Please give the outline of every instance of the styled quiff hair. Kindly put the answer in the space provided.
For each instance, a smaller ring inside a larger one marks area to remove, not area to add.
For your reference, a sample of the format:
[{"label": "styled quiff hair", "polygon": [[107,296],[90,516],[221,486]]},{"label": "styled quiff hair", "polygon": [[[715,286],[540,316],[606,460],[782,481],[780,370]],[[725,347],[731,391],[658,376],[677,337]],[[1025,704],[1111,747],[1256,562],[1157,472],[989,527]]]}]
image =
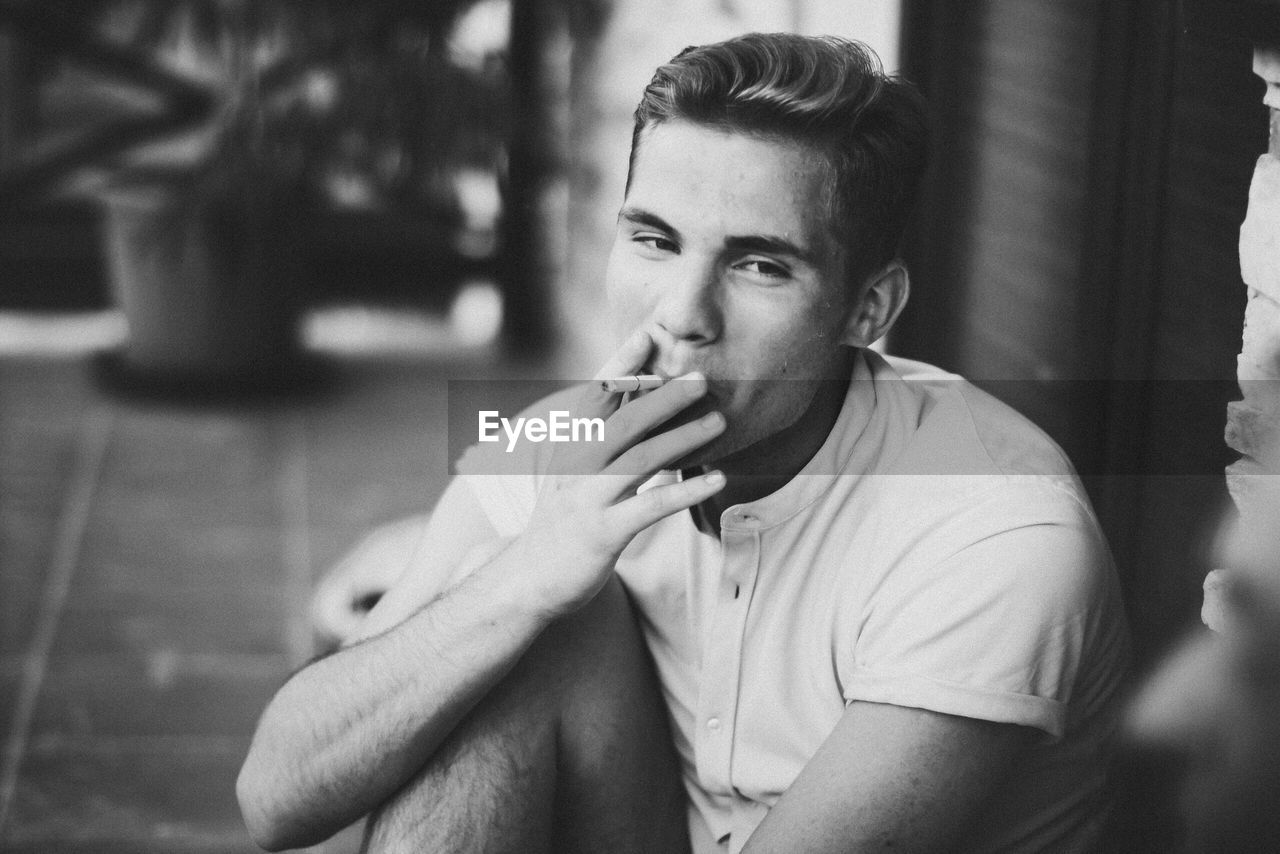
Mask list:
[{"label": "styled quiff hair", "polygon": [[636,110],[629,165],[628,188],[645,131],[673,119],[810,146],[824,157],[833,173],[827,202],[829,227],[836,244],[843,248],[853,286],[894,260],[927,163],[929,137],[923,99],[910,83],[885,74],[876,53],[860,42],[838,38],[753,33],[710,45],[688,48],[657,69]]}]

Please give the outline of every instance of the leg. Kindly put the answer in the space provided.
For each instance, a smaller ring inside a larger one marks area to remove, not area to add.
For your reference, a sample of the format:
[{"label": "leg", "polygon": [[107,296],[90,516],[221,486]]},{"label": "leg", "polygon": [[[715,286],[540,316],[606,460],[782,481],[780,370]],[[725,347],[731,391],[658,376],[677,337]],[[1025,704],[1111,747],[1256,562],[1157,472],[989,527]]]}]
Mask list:
[{"label": "leg", "polygon": [[614,578],[589,606],[548,629],[511,672],[464,720],[423,770],[369,820],[365,848],[370,852],[677,852],[687,849],[684,796],[663,706],[647,653],[620,583]]},{"label": "leg", "polygon": [[675,854],[688,850],[686,796],[669,727],[667,712],[649,654],[621,584],[615,577],[596,600],[600,608],[584,615],[584,622],[566,625],[566,647],[590,661],[591,673],[585,678],[575,679],[561,709],[556,810],[556,852],[657,852]]}]

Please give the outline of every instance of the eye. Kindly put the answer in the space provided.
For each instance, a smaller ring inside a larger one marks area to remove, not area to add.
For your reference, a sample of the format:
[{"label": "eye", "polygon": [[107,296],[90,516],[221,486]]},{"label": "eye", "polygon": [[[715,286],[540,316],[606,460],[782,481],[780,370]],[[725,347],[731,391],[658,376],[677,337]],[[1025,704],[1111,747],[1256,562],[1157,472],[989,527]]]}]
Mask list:
[{"label": "eye", "polygon": [[790,271],[782,265],[766,259],[754,258],[742,261],[738,264],[738,268],[759,277],[770,279],[781,279],[790,277]]},{"label": "eye", "polygon": [[669,239],[661,235],[646,233],[633,235],[632,241],[656,252],[663,253],[678,253],[679,249],[678,245]]}]

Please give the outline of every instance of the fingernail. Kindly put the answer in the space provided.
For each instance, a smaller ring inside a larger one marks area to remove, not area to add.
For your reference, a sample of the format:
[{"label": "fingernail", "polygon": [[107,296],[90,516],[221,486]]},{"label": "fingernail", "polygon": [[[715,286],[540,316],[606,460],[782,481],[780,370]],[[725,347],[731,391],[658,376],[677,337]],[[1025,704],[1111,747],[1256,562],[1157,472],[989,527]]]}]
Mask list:
[{"label": "fingernail", "polygon": [[704,475],[704,479],[709,485],[718,486],[723,485],[725,481],[725,475],[721,472],[717,470]]},{"label": "fingernail", "polygon": [[705,428],[714,428],[720,426],[723,421],[723,416],[718,412],[713,412],[704,416],[699,423]]},{"label": "fingernail", "polygon": [[[699,371],[693,371],[680,376],[678,379],[683,382],[693,384],[703,384],[706,380],[705,375]],[[686,386],[691,389],[695,387],[694,385]]]}]

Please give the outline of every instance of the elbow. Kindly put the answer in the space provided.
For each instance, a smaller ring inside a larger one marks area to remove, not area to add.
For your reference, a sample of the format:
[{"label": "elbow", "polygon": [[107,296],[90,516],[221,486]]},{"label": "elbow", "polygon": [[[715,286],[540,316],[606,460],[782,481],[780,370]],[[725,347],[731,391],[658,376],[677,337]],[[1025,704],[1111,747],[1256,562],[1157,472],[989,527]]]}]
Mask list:
[{"label": "elbow", "polygon": [[305,846],[323,840],[312,833],[281,804],[279,784],[260,768],[261,763],[257,762],[252,752],[242,767],[236,782],[236,795],[244,822],[251,838],[261,848],[272,852]]}]

